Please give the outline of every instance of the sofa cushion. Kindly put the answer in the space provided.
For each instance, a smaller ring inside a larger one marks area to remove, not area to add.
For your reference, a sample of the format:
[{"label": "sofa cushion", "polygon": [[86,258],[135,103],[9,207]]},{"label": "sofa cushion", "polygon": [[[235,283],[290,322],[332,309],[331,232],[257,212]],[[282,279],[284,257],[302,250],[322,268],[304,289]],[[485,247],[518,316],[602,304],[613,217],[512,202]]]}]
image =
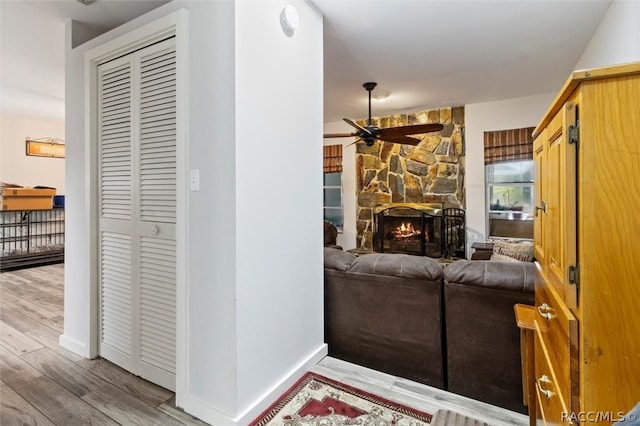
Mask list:
[{"label": "sofa cushion", "polygon": [[428,257],[388,253],[371,253],[362,255],[355,260],[349,269],[350,272],[355,272],[399,277],[403,278],[438,280],[442,278],[442,269],[438,262]]},{"label": "sofa cushion", "polygon": [[354,254],[344,251],[338,248],[326,247],[324,249],[324,267],[330,269],[341,271],[347,271],[356,258]]},{"label": "sofa cushion", "polygon": [[444,274],[445,282],[492,288],[529,293],[534,292],[534,285],[535,265],[531,262],[493,262],[479,261],[459,260],[454,262],[445,269]]},{"label": "sofa cushion", "polygon": [[499,240],[494,242],[493,251],[491,258],[491,260],[504,261],[518,261],[529,262],[533,261],[533,245],[532,241],[525,240],[521,241],[505,241]]}]

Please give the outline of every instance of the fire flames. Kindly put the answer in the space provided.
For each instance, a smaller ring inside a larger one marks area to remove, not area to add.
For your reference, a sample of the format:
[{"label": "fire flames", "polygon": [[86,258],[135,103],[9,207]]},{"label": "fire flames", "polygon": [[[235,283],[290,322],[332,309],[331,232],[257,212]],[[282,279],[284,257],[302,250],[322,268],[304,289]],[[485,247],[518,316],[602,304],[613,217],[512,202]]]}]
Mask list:
[{"label": "fire flames", "polygon": [[397,240],[401,240],[412,239],[421,235],[421,232],[418,230],[416,230],[411,222],[407,222],[405,225],[404,221],[400,226],[395,228],[392,232],[393,237]]}]

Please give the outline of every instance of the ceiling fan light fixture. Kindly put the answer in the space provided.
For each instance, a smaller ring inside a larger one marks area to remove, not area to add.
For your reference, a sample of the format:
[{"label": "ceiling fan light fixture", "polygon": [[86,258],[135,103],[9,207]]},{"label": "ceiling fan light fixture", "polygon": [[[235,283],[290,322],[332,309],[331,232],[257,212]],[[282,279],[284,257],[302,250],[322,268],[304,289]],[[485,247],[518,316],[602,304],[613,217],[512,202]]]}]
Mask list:
[{"label": "ceiling fan light fixture", "polygon": [[78,2],[84,5],[88,5],[96,1],[94,0],[75,0]]},{"label": "ceiling fan light fixture", "polygon": [[383,102],[387,100],[390,95],[390,91],[382,89],[378,89],[375,93],[372,93],[372,98],[379,102]]}]

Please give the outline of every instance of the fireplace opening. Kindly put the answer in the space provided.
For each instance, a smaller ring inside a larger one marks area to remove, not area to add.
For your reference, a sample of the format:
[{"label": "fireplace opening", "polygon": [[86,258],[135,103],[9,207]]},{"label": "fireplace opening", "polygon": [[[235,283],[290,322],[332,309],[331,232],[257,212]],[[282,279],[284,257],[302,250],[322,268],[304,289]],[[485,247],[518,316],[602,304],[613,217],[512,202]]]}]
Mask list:
[{"label": "fireplace opening", "polygon": [[404,203],[390,206],[382,206],[377,209],[374,216],[374,231],[373,242],[375,251],[383,253],[404,253],[438,258],[442,256],[442,204],[408,204]]}]

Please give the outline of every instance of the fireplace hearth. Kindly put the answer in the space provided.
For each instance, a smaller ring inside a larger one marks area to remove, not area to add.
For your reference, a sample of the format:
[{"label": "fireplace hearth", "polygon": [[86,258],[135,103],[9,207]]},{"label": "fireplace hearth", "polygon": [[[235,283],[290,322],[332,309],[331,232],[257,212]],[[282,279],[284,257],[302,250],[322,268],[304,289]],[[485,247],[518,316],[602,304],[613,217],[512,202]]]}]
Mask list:
[{"label": "fireplace hearth", "polygon": [[374,217],[374,229],[373,242],[375,251],[383,253],[402,253],[440,258],[443,253],[442,234],[443,214],[442,205],[434,203],[430,204],[399,203],[397,204],[381,206],[376,209]]}]

